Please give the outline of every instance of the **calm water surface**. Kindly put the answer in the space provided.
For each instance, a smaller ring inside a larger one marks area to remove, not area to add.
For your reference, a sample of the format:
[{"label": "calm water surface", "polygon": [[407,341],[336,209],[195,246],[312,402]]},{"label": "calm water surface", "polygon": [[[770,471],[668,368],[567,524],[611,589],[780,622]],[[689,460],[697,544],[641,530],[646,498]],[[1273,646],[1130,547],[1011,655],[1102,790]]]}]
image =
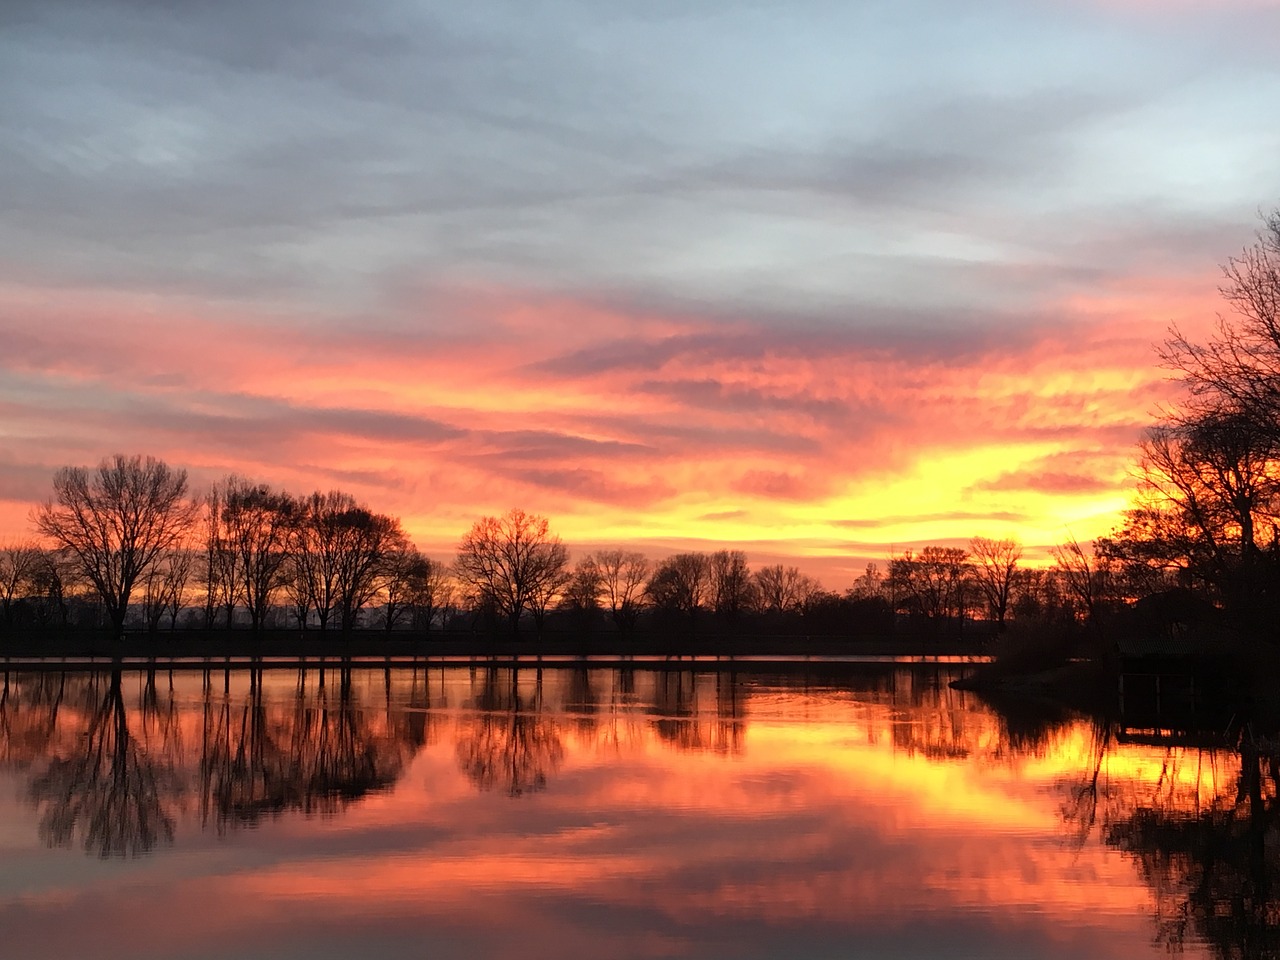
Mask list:
[{"label": "calm water surface", "polygon": [[1112,730],[1085,720],[1012,724],[973,696],[947,687],[962,667],[865,666],[814,676],[667,670],[404,668],[385,670],[10,675],[0,699],[0,954],[8,958],[555,958],[1096,958],[1276,956],[1275,905],[1265,881],[1275,855],[1274,771],[1233,753],[1117,742]]}]

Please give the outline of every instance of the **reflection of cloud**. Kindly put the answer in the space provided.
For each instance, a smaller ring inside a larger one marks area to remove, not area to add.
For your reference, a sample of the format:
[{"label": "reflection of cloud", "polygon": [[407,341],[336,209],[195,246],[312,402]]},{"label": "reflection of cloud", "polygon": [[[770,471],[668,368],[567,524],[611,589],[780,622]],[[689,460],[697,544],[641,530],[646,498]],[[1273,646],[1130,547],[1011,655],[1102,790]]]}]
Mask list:
[{"label": "reflection of cloud", "polygon": [[[1023,749],[1009,740],[998,719],[929,671],[872,669],[797,686],[757,675],[698,672],[536,670],[472,674],[467,669],[355,674],[368,731],[384,736],[421,712],[429,690],[433,722],[445,717],[447,735],[424,743],[394,790],[362,797],[332,823],[290,816],[220,842],[215,857],[191,836],[180,857],[154,858],[119,885],[89,870],[53,880],[35,873],[16,878],[19,899],[0,897],[0,915],[17,955],[84,955],[85,938],[137,953],[182,957],[192,943],[221,954],[250,941],[274,957],[370,951],[392,956],[425,938],[447,956],[533,956],[596,955],[602,942],[612,957],[649,957],[681,952],[730,956],[828,955],[856,943],[878,955],[937,953],[939,941],[963,955],[990,956],[1002,945],[1010,955],[1058,958],[1144,956],[1150,945],[1149,895],[1131,862],[1098,843],[1079,848],[1061,841],[1061,787],[1093,767],[1089,725],[1069,723]],[[552,787],[513,802],[506,789],[477,793],[471,771],[458,765],[486,717],[504,727],[519,718],[556,726],[561,750]],[[1190,758],[1171,766],[1165,752],[1121,747],[1108,761],[1108,780],[1118,798],[1175,778],[1186,804],[1203,797],[1200,769],[1231,791],[1231,772]],[[206,751],[190,747],[222,729],[205,715],[224,701],[220,685],[202,695],[199,675],[178,676],[175,703],[189,742],[186,763],[198,764]],[[261,698],[270,728],[296,707],[297,676],[268,672]],[[236,677],[231,713],[256,723],[243,678]],[[323,701],[313,680],[297,705],[296,717],[320,716]]]}]

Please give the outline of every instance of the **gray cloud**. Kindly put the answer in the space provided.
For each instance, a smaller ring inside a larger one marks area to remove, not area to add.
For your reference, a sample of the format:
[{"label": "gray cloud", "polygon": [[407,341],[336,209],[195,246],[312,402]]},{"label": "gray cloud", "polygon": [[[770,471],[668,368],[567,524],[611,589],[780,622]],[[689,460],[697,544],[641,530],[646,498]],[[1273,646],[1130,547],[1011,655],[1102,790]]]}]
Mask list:
[{"label": "gray cloud", "polygon": [[[830,311],[836,304],[918,299],[940,327],[959,326],[938,300],[998,303],[1040,295],[1048,271],[1069,286],[1123,269],[1149,247],[1114,241],[1114,202],[1083,218],[1073,182],[1091,162],[1088,145],[1096,130],[1128,121],[1162,98],[1198,92],[1184,61],[1143,51],[1135,66],[1103,59],[1092,78],[1072,74],[1077,25],[1066,19],[1059,47],[1035,47],[1040,13],[988,10],[1040,52],[1045,79],[1021,85],[992,84],[983,71],[1008,51],[947,43],[932,4],[875,13],[801,4],[784,16],[771,6],[709,5],[695,18],[677,7],[485,4],[447,9],[392,2],[357,11],[341,3],[154,2],[9,3],[0,66],[6,97],[0,108],[0,276],[63,284],[134,286],[232,298],[284,298],[358,313],[397,272],[480,278],[580,292],[610,289],[732,304],[734,309]],[[1164,219],[1185,218],[1188,241],[1205,237],[1205,210],[1164,200]],[[984,244],[1041,275],[1039,285],[1018,284],[1017,272],[973,255]],[[916,53],[887,64],[884,43],[910,25]],[[812,63],[780,62],[764,52],[806,48]],[[757,101],[728,99],[735,85]],[[1140,228],[1134,241],[1168,232]],[[942,247],[920,239],[950,233]]]}]

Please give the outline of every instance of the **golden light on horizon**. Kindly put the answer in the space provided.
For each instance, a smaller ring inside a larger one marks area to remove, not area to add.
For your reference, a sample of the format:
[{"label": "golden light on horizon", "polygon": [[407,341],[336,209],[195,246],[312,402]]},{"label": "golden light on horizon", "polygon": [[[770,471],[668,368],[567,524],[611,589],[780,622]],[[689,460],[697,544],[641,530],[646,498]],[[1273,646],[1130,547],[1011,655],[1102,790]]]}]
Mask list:
[{"label": "golden light on horizon", "polygon": [[[981,536],[1014,537],[1026,544],[1028,562],[1044,562],[1047,548],[1070,537],[1086,542],[1117,525],[1130,493],[1135,441],[1171,387],[1151,361],[1149,310],[1190,314],[1141,290],[1072,304],[1076,317],[1068,333],[994,347],[978,356],[924,362],[845,346],[799,351],[761,331],[743,328],[744,342],[700,321],[627,315],[562,299],[511,305],[489,293],[469,306],[502,318],[503,337],[463,330],[430,347],[403,338],[375,339],[319,330],[302,351],[291,351],[286,330],[240,323],[234,344],[226,339],[223,317],[188,317],[178,337],[154,307],[139,311],[127,298],[105,297],[93,309],[110,318],[131,310],[130,335],[117,346],[94,340],[61,353],[58,376],[85,395],[127,387],[124,407],[89,414],[87,426],[113,424],[123,447],[154,453],[189,469],[198,488],[232,471],[292,490],[347,488],[375,509],[400,516],[409,534],[431,554],[446,558],[474,519],[518,506],[547,516],[567,544],[636,546],[653,555],[681,548],[735,546],[811,567],[831,587],[841,587],[862,564],[907,546]],[[0,502],[0,536],[25,537],[30,505],[44,495],[36,468],[28,467],[22,484]],[[37,454],[46,464],[93,463],[105,453],[88,433]],[[170,350],[176,373],[160,378],[142,376],[135,347]],[[17,456],[36,457],[36,447],[17,433],[13,447]],[[173,412],[127,417],[153,404]],[[18,301],[38,314],[45,306],[21,294]]]}]

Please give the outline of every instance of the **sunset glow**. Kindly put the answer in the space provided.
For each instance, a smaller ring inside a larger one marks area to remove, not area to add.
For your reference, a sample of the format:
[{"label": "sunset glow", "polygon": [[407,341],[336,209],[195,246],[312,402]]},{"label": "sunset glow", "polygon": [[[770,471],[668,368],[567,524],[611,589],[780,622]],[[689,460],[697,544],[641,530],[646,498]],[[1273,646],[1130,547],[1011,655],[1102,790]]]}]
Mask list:
[{"label": "sunset glow", "polygon": [[[0,540],[30,536],[29,514],[57,467],[138,451],[187,468],[197,489],[232,471],[300,493],[338,487],[397,517],[427,554],[446,559],[475,518],[517,506],[547,516],[572,550],[631,545],[655,556],[686,548],[743,547],[754,562],[789,559],[838,588],[895,548],[1017,536],[1035,563],[1068,536],[1084,541],[1111,529],[1130,497],[1135,441],[1176,391],[1153,351],[1171,326],[1204,332],[1221,308],[1216,265],[1248,242],[1257,209],[1274,201],[1274,137],[1258,122],[1280,94],[1274,67],[1280,8],[1270,3],[955,5],[708,7],[697,17],[630,4],[539,12],[497,3],[436,16],[397,0],[364,19],[293,3],[155,18],[123,0],[89,5],[24,5],[0,40],[6,95],[0,197]],[[1242,38],[1231,17],[1254,21]]]}]

